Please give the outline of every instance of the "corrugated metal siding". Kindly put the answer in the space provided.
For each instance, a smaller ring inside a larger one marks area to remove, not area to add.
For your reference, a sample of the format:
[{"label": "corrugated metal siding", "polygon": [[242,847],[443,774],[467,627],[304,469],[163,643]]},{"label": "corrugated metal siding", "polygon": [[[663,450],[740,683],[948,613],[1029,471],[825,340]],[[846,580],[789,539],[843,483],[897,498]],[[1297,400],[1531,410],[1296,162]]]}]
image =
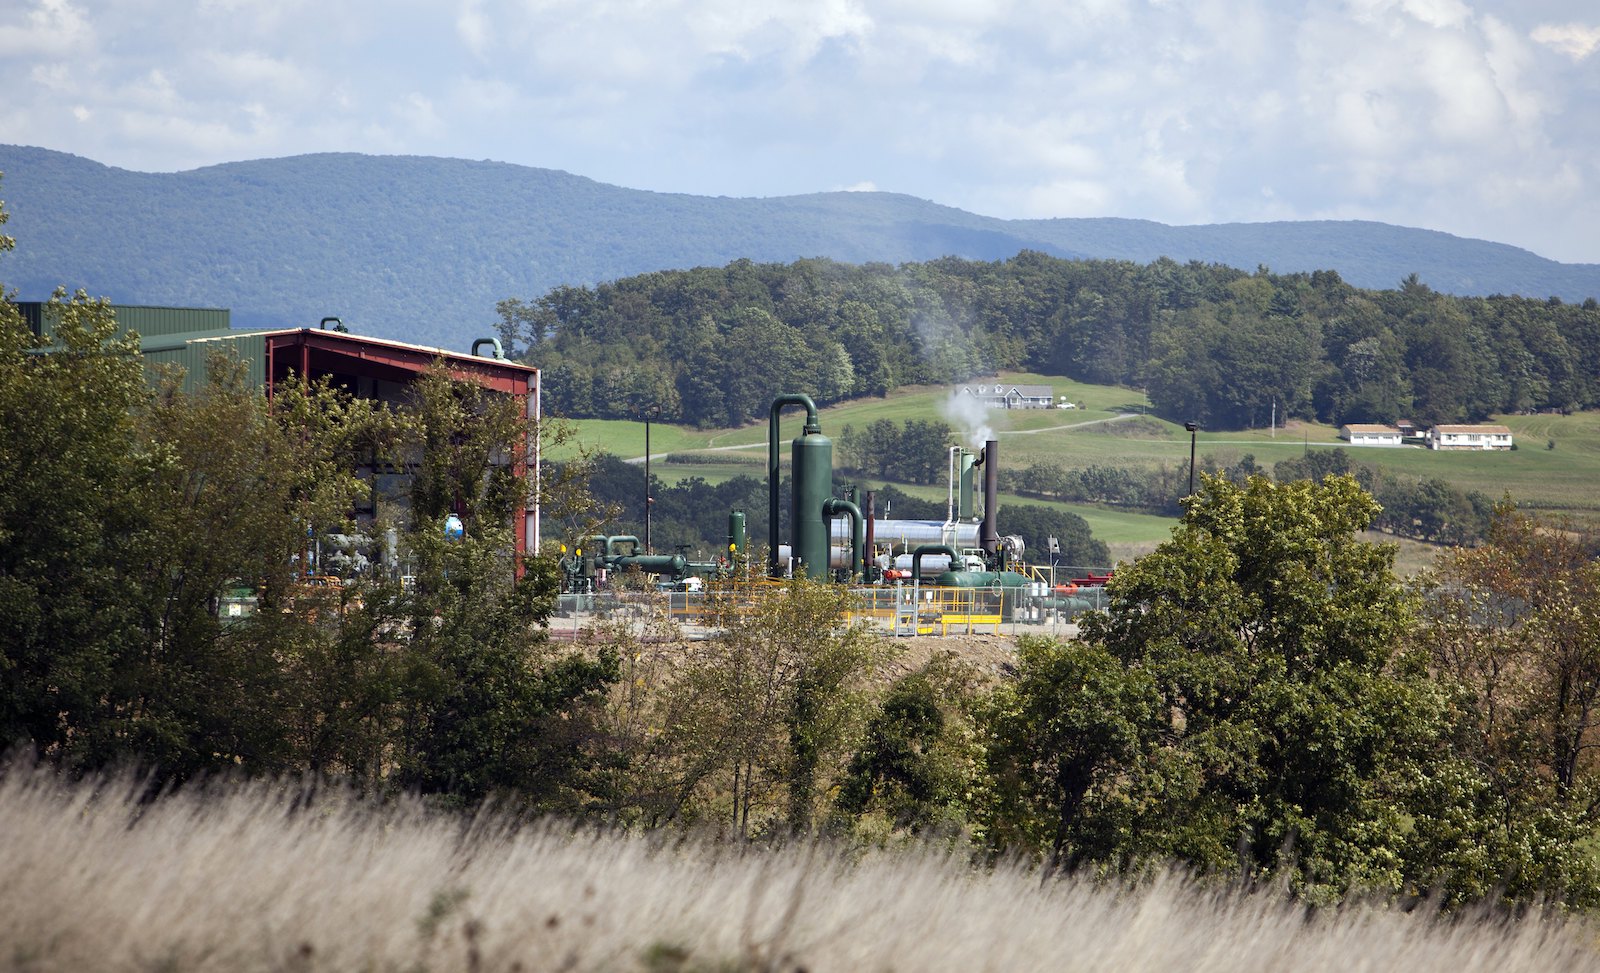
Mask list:
[{"label": "corrugated metal siding", "polygon": [[213,353],[220,351],[247,363],[246,377],[251,386],[259,388],[265,384],[265,339],[262,333],[243,332],[229,335],[170,336],[172,340],[146,344],[143,356],[147,374],[153,380],[158,370],[164,366],[176,366],[184,370],[182,387],[185,392],[196,392],[207,380],[207,361]]},{"label": "corrugated metal siding", "polygon": [[[138,332],[143,339],[199,332],[227,331],[231,329],[231,313],[229,309],[134,306],[111,305],[121,334],[130,331]],[[43,302],[18,302],[18,306],[35,335],[50,335],[53,331],[53,315],[49,313],[49,305]]]},{"label": "corrugated metal siding", "polygon": [[143,306],[129,307],[113,305],[120,331],[137,331],[142,338],[231,329],[231,315],[229,309],[158,307]]}]

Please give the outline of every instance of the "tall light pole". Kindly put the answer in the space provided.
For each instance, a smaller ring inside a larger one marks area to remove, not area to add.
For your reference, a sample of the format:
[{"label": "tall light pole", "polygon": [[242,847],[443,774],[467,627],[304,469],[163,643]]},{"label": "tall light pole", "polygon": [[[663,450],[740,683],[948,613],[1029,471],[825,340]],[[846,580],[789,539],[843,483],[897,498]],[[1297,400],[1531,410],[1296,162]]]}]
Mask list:
[{"label": "tall light pole", "polygon": [[1195,491],[1195,477],[1196,443],[1197,430],[1201,426],[1193,420],[1185,422],[1184,428],[1191,433],[1191,448],[1188,495],[1192,496]]},{"label": "tall light pole", "polygon": [[644,410],[643,415],[645,427],[644,488],[644,529],[643,546],[646,553],[651,552],[651,510],[654,501],[651,495],[651,435],[650,431],[652,418],[659,416],[661,410],[658,405]]}]

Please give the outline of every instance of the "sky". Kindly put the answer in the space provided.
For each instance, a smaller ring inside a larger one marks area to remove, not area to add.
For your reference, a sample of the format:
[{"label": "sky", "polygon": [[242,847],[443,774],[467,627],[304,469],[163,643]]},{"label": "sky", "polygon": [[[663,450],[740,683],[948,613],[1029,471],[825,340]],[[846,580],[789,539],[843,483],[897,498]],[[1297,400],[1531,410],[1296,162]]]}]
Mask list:
[{"label": "sky", "polygon": [[626,188],[716,196],[777,196],[844,189],[893,191],[1000,218],[1130,217],[1176,224],[1365,218],[1512,244],[1564,262],[1600,263],[1600,3],[1589,0],[480,0],[8,0],[0,4],[0,142],[44,146],[135,171],[180,171],[223,162],[334,151],[482,159],[562,170]]}]

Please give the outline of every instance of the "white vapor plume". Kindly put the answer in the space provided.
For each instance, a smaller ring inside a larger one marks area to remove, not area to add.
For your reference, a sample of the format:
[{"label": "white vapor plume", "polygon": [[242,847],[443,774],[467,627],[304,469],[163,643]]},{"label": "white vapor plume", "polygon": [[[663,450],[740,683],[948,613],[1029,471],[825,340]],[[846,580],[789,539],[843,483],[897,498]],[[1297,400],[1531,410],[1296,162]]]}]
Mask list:
[{"label": "white vapor plume", "polygon": [[959,432],[965,442],[972,447],[980,447],[989,440],[995,439],[995,431],[989,423],[989,409],[974,396],[952,391],[945,401],[941,410],[944,416]]}]

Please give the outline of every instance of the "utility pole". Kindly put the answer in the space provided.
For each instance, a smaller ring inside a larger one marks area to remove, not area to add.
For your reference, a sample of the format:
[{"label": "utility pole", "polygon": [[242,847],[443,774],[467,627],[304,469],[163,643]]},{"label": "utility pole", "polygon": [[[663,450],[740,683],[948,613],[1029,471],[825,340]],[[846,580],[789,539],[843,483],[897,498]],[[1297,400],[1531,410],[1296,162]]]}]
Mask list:
[{"label": "utility pole", "polygon": [[659,416],[661,410],[658,405],[643,410],[643,418],[645,426],[644,489],[644,531],[643,544],[645,553],[651,553],[651,510],[654,501],[651,495],[651,419]]},{"label": "utility pole", "polygon": [[1199,423],[1191,420],[1185,423],[1184,428],[1191,433],[1191,450],[1189,476],[1189,488],[1188,495],[1193,497],[1195,490],[1196,440]]}]

